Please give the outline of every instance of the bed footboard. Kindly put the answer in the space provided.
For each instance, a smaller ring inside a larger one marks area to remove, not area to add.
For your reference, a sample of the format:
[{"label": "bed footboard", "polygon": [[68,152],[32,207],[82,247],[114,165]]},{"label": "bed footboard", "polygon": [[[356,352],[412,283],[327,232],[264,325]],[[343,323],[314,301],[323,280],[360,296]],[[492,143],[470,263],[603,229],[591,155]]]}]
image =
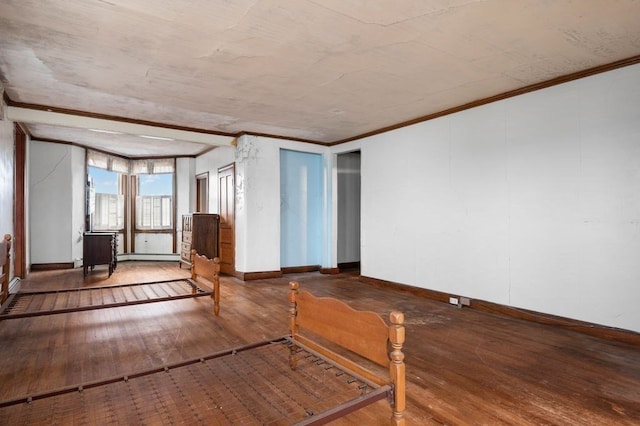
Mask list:
[{"label": "bed footboard", "polygon": [[[341,301],[331,298],[318,298],[307,292],[299,292],[299,282],[291,281],[289,297],[290,307],[290,330],[292,340],[312,349],[379,385],[391,384],[392,388],[392,415],[390,420],[392,425],[405,425],[404,412],[406,403],[405,388],[405,367],[402,349],[405,338],[404,314],[400,312],[390,312],[390,326],[376,313],[367,311],[357,311]],[[313,335],[319,336],[377,364],[388,368],[389,378],[383,378],[314,341]],[[292,347],[291,367],[295,369],[296,363],[295,352]]]},{"label": "bed footboard", "polygon": [[192,250],[191,255],[191,261],[192,265],[191,272],[191,279],[197,283],[203,283],[208,286],[212,287],[212,292],[211,296],[214,302],[214,314],[218,317],[220,308],[220,285],[219,281],[220,263],[219,258],[210,259],[203,255],[199,255],[196,250]]}]

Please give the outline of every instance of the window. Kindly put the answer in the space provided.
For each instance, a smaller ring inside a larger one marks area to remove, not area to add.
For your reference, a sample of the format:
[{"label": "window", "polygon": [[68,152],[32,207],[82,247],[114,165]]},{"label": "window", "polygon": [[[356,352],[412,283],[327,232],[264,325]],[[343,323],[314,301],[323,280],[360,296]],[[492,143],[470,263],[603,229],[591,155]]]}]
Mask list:
[{"label": "window", "polygon": [[138,189],[136,199],[136,229],[141,230],[169,230],[173,229],[173,173],[160,173],[158,174],[138,174]]},{"label": "window", "polygon": [[111,171],[96,167],[88,166],[89,180],[89,210],[91,225],[91,229],[95,231],[121,231],[124,227],[124,214],[125,210],[124,203],[123,184],[122,186],[123,175],[117,172]]},{"label": "window", "polygon": [[[150,250],[171,250],[171,246],[175,246],[175,198],[174,194],[176,162],[174,158],[130,159],[87,149],[87,194],[88,230],[123,233],[123,244],[125,252],[136,252],[136,242],[141,234],[168,234],[151,237],[146,235],[138,243],[151,244]],[[165,244],[168,240],[168,248],[158,249],[159,245]]]}]

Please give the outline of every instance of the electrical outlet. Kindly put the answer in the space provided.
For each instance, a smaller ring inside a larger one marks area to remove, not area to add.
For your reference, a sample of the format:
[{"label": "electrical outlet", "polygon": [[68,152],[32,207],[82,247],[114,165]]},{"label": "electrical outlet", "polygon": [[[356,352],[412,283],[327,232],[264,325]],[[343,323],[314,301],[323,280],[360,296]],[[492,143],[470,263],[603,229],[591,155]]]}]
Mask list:
[{"label": "electrical outlet", "polygon": [[449,303],[453,305],[458,305],[459,303],[459,299],[456,297],[449,297]]},{"label": "electrical outlet", "polygon": [[471,299],[467,297],[460,297],[460,305],[465,306],[470,306],[471,304]]}]

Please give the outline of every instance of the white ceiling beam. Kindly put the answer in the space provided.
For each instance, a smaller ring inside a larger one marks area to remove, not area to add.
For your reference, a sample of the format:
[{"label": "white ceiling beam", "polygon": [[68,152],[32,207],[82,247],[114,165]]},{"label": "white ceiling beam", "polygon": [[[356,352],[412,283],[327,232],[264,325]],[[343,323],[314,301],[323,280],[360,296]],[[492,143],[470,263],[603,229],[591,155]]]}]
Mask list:
[{"label": "white ceiling beam", "polygon": [[6,108],[8,120],[30,124],[43,124],[60,126],[83,129],[95,129],[133,135],[146,136],[201,143],[213,146],[231,146],[235,138],[231,136],[218,135],[201,132],[177,129],[118,121],[47,111],[11,106]]}]

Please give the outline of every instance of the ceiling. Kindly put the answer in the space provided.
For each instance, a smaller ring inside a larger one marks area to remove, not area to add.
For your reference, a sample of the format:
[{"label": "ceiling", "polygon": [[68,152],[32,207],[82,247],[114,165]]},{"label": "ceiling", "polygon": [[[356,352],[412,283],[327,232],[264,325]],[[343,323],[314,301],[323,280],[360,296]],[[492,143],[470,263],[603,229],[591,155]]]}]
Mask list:
[{"label": "ceiling", "polygon": [[410,0],[406,1],[284,0],[72,0],[43,2],[39,0],[3,0],[0,4],[0,80],[9,99],[8,118],[25,123],[34,139],[66,141],[129,156],[196,155],[218,145],[230,145],[237,134],[254,133],[325,143],[333,143],[581,71],[631,58],[636,63],[640,54],[640,0]]}]

